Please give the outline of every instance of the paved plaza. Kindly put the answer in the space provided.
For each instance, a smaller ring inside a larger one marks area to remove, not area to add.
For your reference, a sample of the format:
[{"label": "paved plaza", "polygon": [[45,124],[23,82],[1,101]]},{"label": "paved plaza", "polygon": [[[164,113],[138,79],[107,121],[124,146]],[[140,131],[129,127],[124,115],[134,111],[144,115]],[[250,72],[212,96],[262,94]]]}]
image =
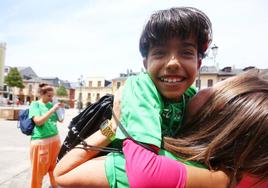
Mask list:
[{"label": "paved plaza", "polygon": [[[23,134],[20,131],[17,127],[17,121],[9,121],[0,119],[0,153],[1,151],[0,160],[0,188],[26,188],[30,187],[30,166],[29,147],[30,137]],[[64,139],[68,131],[68,126],[71,119],[78,114],[78,109],[66,109],[65,114],[65,119],[63,123],[58,123],[59,132],[62,140]],[[43,182],[43,188],[48,188],[50,184],[49,183],[48,176],[46,176]]]}]

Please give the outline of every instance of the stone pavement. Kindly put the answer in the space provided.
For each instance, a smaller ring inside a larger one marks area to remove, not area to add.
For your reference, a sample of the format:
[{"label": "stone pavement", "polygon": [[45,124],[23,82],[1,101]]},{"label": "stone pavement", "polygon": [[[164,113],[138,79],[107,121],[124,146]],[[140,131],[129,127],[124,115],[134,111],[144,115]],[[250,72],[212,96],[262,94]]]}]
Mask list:
[{"label": "stone pavement", "polygon": [[[0,153],[1,151],[0,160],[0,188],[30,188],[30,170],[29,147],[29,136],[23,135],[17,127],[17,121],[10,121],[0,120]],[[65,114],[65,119],[63,123],[58,123],[58,128],[62,142],[68,131],[68,126],[71,119],[78,114],[78,109],[66,109]],[[48,188],[50,185],[48,175],[44,179],[42,188]]]}]

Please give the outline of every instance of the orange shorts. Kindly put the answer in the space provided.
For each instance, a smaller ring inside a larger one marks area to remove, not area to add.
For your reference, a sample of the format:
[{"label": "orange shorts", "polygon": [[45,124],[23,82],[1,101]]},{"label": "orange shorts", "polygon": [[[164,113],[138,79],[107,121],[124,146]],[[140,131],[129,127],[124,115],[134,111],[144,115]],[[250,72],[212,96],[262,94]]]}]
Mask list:
[{"label": "orange shorts", "polygon": [[32,167],[32,172],[31,187],[34,188],[41,188],[42,186],[42,181],[44,176],[48,173],[49,173],[50,183],[52,187],[57,187],[54,176],[53,175],[53,171],[56,165],[56,160],[61,146],[60,139],[58,135],[55,136],[43,139],[33,140],[31,140],[30,149],[30,155]]}]

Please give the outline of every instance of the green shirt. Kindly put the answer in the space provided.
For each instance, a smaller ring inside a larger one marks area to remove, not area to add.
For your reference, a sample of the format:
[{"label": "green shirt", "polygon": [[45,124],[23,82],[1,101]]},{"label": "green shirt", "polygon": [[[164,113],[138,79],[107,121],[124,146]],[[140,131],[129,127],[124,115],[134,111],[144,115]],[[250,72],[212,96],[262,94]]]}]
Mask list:
[{"label": "green shirt", "polygon": [[[196,89],[192,86],[184,93],[179,102],[172,102],[164,100],[157,90],[148,73],[140,73],[139,75],[128,78],[124,87],[121,100],[121,111],[120,120],[122,124],[133,138],[138,141],[155,145],[161,148],[163,136],[175,136],[178,131],[183,118],[187,103],[196,93]],[[111,187],[129,187],[127,177],[125,171],[125,160],[123,154],[114,153],[110,153],[107,157],[105,164],[106,176]],[[125,138],[125,136],[120,129],[117,129],[116,134],[117,141]],[[171,158],[179,159],[174,156],[170,153],[164,150],[160,150],[159,155],[165,155]],[[112,146],[121,147],[115,141]],[[199,165],[195,163],[190,162],[187,164],[197,166]]]},{"label": "green shirt", "polygon": [[[36,125],[33,130],[31,137],[32,140],[46,138],[54,136],[58,134],[57,123],[57,117],[55,113],[53,113],[44,124],[40,126]],[[29,118],[35,117],[42,116],[50,110],[53,106],[54,105],[50,102],[49,102],[46,104],[43,103],[38,101],[33,101],[30,106],[29,111]]]},{"label": "green shirt", "polygon": [[[159,93],[156,88],[148,73],[141,73],[137,76],[134,76],[127,79],[126,83],[123,90],[121,102],[121,122],[128,132],[134,139],[138,141],[155,145],[161,148],[162,138],[164,136],[169,136],[174,137],[178,132],[184,116],[186,109],[186,105],[191,97],[196,94],[196,90],[194,87],[190,87],[183,95],[179,101],[180,102],[173,102],[165,100],[163,98]],[[124,140],[125,136],[119,128],[116,132],[116,138]]]},{"label": "green shirt", "polygon": [[[159,147],[161,146],[161,128],[162,120],[160,114],[164,106],[162,99],[155,86],[148,74],[142,73],[137,76],[133,76],[128,78],[124,86],[121,101],[121,112],[120,116],[122,125],[123,125],[131,136],[138,141],[146,143],[150,143],[155,145]],[[116,132],[116,138],[121,139],[125,139],[125,136],[119,128]]]}]

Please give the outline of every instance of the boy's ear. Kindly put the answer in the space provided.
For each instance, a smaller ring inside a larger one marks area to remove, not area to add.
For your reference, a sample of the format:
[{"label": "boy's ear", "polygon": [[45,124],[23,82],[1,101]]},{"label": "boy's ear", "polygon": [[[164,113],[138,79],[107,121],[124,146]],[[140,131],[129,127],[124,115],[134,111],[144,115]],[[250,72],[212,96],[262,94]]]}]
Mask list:
[{"label": "boy's ear", "polygon": [[144,58],[143,60],[143,64],[146,70],[147,70],[147,58]]},{"label": "boy's ear", "polygon": [[198,62],[197,67],[199,70],[202,64],[202,59],[199,59]]}]

